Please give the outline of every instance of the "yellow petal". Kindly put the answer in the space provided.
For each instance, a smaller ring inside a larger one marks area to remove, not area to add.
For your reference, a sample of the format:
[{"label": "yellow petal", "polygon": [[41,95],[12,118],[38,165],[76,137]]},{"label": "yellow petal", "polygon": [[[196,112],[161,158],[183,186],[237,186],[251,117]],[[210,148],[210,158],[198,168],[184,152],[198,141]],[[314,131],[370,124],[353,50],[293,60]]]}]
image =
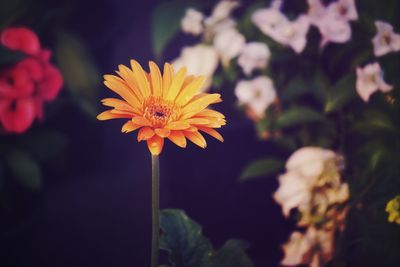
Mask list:
[{"label": "yellow petal", "polygon": [[184,81],[186,73],[186,67],[182,67],[178,72],[173,78],[166,97],[165,99],[169,101],[173,101],[179,93],[182,88],[182,85]]},{"label": "yellow petal", "polygon": [[155,133],[159,136],[163,138],[165,138],[169,136],[171,132],[171,130],[162,128],[157,128],[156,130],[155,128]]},{"label": "yellow petal", "polygon": [[171,83],[173,74],[173,70],[172,66],[168,63],[166,63],[164,64],[163,77],[163,84],[162,89],[163,89],[162,93],[163,99],[165,99],[168,93]]},{"label": "yellow petal", "polygon": [[220,94],[207,94],[195,100],[190,102],[182,109],[182,113],[185,114],[180,118],[183,119],[189,118],[191,117],[207,107],[209,105],[218,99],[220,99]]},{"label": "yellow petal", "polygon": [[153,137],[148,140],[147,139],[147,144],[150,151],[152,155],[159,155],[161,152],[163,148],[164,143],[164,139],[156,135],[153,136]]},{"label": "yellow petal", "polygon": [[102,104],[106,106],[115,108],[119,110],[121,110],[135,112],[134,108],[129,105],[126,101],[120,99],[112,98],[106,98],[101,100]]},{"label": "yellow petal", "polygon": [[185,148],[187,144],[186,139],[182,131],[171,131],[170,136],[169,134],[168,139],[172,141],[175,144],[180,147]]},{"label": "yellow petal", "polygon": [[225,118],[225,116],[221,113],[217,111],[209,109],[205,109],[201,111],[194,116],[195,117],[212,117]]},{"label": "yellow petal", "polygon": [[153,137],[155,133],[154,132],[152,128],[148,127],[142,127],[139,131],[137,137],[138,142],[142,141],[143,140],[147,140]]},{"label": "yellow petal", "polygon": [[144,99],[142,94],[138,88],[140,88],[139,87],[134,78],[134,74],[133,71],[124,65],[120,64],[119,67],[119,71],[117,71],[117,74],[120,75],[127,84],[131,90],[141,103],[142,103]]},{"label": "yellow petal", "polygon": [[133,117],[131,115],[121,114],[115,114],[111,113],[111,110],[107,110],[99,114],[97,117],[98,120],[107,120],[121,118],[129,118]]},{"label": "yellow petal", "polygon": [[211,128],[205,127],[198,127],[199,130],[204,132],[208,134],[213,137],[222,142],[224,142],[224,139],[221,134],[220,134],[215,130]]},{"label": "yellow petal", "polygon": [[146,73],[145,72],[138,62],[134,60],[131,60],[130,62],[134,74],[134,78],[139,88],[139,89],[144,97],[145,98],[149,97],[151,93],[150,87],[148,81],[146,77]]},{"label": "yellow petal", "polygon": [[155,97],[156,96],[161,96],[162,94],[162,77],[160,71],[158,67],[154,62],[150,61],[149,64],[151,80],[152,87],[152,91]]},{"label": "yellow petal", "polygon": [[113,75],[104,75],[104,80],[105,78],[104,84],[110,89],[119,95],[133,107],[138,107],[141,105],[138,99],[129,88],[125,81],[118,77]]},{"label": "yellow petal", "polygon": [[147,119],[143,117],[138,116],[133,118],[132,117],[132,122],[135,124],[143,126],[150,126],[152,125],[150,121]]},{"label": "yellow petal", "polygon": [[133,121],[130,120],[126,122],[122,127],[121,132],[126,133],[132,132],[133,131],[143,126],[139,125],[137,125],[131,122]]},{"label": "yellow petal", "polygon": [[185,78],[184,82],[183,83],[182,88],[184,88],[193,81],[196,77],[197,76],[191,75],[187,75]]},{"label": "yellow petal", "polygon": [[190,123],[188,124],[202,125],[206,125],[210,123],[210,120],[203,118],[189,118],[191,119],[187,119],[186,122]]},{"label": "yellow petal", "polygon": [[179,105],[183,106],[189,102],[193,97],[202,87],[204,83],[205,79],[203,76],[199,76],[201,77],[196,78],[185,87],[182,90],[176,99],[176,101]]},{"label": "yellow petal", "polygon": [[202,148],[206,148],[207,144],[206,141],[202,135],[197,131],[198,132],[193,132],[185,131],[184,134],[190,141],[199,146]]},{"label": "yellow petal", "polygon": [[181,130],[186,129],[190,127],[190,124],[184,121],[175,121],[177,122],[172,122],[168,124],[165,128],[171,130]]}]

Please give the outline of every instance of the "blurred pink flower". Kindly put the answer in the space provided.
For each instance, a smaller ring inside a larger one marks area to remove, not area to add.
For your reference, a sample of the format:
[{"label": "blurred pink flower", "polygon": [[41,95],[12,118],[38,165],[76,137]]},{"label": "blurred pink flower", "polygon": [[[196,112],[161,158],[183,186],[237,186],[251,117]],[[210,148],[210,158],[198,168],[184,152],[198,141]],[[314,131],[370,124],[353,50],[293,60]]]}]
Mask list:
[{"label": "blurred pink flower", "polygon": [[265,76],[260,76],[252,80],[242,80],[237,83],[235,90],[235,94],[239,101],[239,105],[244,105],[252,110],[253,113],[259,118],[264,118],[266,109],[276,100],[277,96],[276,91],[274,87],[271,79]]},{"label": "blurred pink flower", "polygon": [[331,13],[335,14],[336,17],[342,20],[349,21],[354,21],[358,19],[358,14],[357,9],[355,4],[355,0],[338,0],[337,2],[333,2],[328,5],[327,9],[327,13]]},{"label": "blurred pink flower", "polygon": [[259,28],[261,32],[270,37],[277,42],[281,42],[281,35],[279,32],[282,26],[288,24],[289,22],[285,15],[278,9],[274,8],[262,8],[264,9],[259,9],[254,12],[251,17],[252,22]]},{"label": "blurred pink flower", "polygon": [[392,26],[388,23],[381,21],[377,21],[376,20],[375,25],[377,29],[377,32],[372,41],[374,48],[374,52],[375,56],[379,57],[389,53],[391,52],[395,52],[400,51],[400,34],[395,33]]},{"label": "blurred pink flower", "polygon": [[[35,33],[26,28],[12,28],[4,30],[1,34],[1,39],[3,44],[8,48],[26,53],[30,55],[16,64],[0,72],[0,120],[4,129],[8,132],[19,133],[25,132],[32,124],[35,118],[41,119],[43,116],[43,103],[47,101],[53,101],[58,94],[63,84],[63,79],[59,70],[48,61],[51,55],[50,51],[41,49],[38,39]],[[33,41],[33,46],[28,42]]]},{"label": "blurred pink flower", "polygon": [[392,90],[393,86],[386,83],[383,78],[383,72],[379,64],[380,63],[372,63],[367,65],[363,68],[358,67],[356,70],[357,75],[356,88],[357,92],[364,102],[368,102],[370,97],[374,92],[379,91],[386,93]]},{"label": "blurred pink flower", "polygon": [[245,45],[246,41],[243,35],[234,28],[231,28],[226,30],[218,32],[214,38],[213,43],[214,46],[220,56],[222,63],[225,67],[229,65],[230,60],[238,56],[241,52]]},{"label": "blurred pink flower", "polygon": [[267,66],[271,53],[268,47],[265,43],[257,42],[248,42],[242,51],[238,59],[238,64],[243,70],[246,75],[250,75],[254,69],[263,69]]},{"label": "blurred pink flower", "polygon": [[337,43],[344,43],[350,40],[352,35],[351,28],[349,21],[356,20],[358,19],[358,15],[354,0],[340,0],[332,3],[326,8],[320,0],[308,0],[309,9],[308,12],[308,16],[312,24],[316,26],[319,30],[322,37],[321,44],[320,46],[323,47],[330,42]]},{"label": "blurred pink flower", "polygon": [[256,10],[253,14],[251,18],[254,24],[266,35],[270,37],[277,42],[285,46],[289,46],[297,53],[301,53],[304,49],[306,45],[307,41],[306,36],[308,32],[310,23],[308,17],[304,15],[300,15],[297,19],[293,21],[289,21],[287,17],[278,9],[273,7],[271,8],[267,8]]},{"label": "blurred pink flower", "polygon": [[336,13],[332,12],[326,12],[324,16],[316,23],[318,27],[322,36],[321,45],[319,46],[323,47],[330,42],[337,43],[344,43],[350,40],[352,35],[351,28],[349,22],[345,20],[339,18]]}]

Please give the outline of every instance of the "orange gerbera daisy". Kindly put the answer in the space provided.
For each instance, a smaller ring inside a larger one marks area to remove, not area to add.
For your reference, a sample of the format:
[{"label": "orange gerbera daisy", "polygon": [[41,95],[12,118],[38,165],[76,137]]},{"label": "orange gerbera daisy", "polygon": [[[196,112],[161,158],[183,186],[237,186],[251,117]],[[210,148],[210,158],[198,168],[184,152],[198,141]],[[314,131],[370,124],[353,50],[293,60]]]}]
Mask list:
[{"label": "orange gerbera daisy", "polygon": [[223,142],[223,137],[213,128],[219,128],[226,124],[225,116],[219,112],[207,108],[210,104],[222,102],[220,94],[199,93],[205,79],[201,76],[197,77],[186,74],[185,66],[175,73],[171,64],[165,63],[163,76],[155,62],[149,62],[150,73],[145,72],[137,61],[131,60],[131,69],[121,64],[117,73],[120,77],[113,75],[104,75],[104,84],[110,89],[122,97],[122,99],[108,98],[102,100],[103,105],[114,108],[97,115],[98,120],[106,120],[120,118],[126,118],[130,119],[122,127],[122,132],[127,133],[138,129],[137,141],[147,141],[148,148],[153,155],[160,155],[166,137],[180,147],[186,147],[188,139],[202,148],[206,148],[206,142],[201,132],[206,133]]}]

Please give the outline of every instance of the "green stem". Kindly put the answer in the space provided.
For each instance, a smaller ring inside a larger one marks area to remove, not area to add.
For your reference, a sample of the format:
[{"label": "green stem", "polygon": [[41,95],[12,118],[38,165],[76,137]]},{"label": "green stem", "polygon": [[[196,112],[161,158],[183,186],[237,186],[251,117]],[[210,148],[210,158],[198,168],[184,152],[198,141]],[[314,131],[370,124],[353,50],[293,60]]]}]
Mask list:
[{"label": "green stem", "polygon": [[152,155],[152,238],[151,261],[151,267],[158,267],[158,260],[159,240],[159,176],[160,178],[159,169],[159,157],[156,155]]}]

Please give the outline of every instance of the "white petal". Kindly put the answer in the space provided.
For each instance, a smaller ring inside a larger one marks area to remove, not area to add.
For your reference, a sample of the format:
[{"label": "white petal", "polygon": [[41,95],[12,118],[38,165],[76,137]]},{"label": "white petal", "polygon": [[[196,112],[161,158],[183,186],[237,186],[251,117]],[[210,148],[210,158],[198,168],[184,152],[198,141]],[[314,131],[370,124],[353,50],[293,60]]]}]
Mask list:
[{"label": "white petal", "polygon": [[333,159],[337,156],[333,151],[325,149],[318,147],[304,147],[297,150],[291,155],[286,163],[286,169],[289,171],[299,172],[303,176],[308,177],[311,179],[320,175],[324,168],[324,163],[328,160]]},{"label": "white petal", "polygon": [[212,12],[211,17],[214,21],[218,21],[223,20],[229,17],[232,11],[239,6],[239,2],[237,1],[233,1],[223,0],[225,1],[220,1],[214,8]]},{"label": "white petal", "polygon": [[271,53],[267,45],[263,43],[259,42],[250,42],[245,46],[240,55],[238,59],[238,63],[241,67],[246,75],[250,75],[254,69],[262,69],[266,67],[268,63]]},{"label": "white petal", "polygon": [[304,178],[300,176],[293,172],[287,172],[279,177],[279,182],[280,184],[278,190],[274,194],[274,198],[277,203],[279,203],[282,207],[283,214],[288,217],[291,209],[307,204],[310,200],[311,196],[311,190]]},{"label": "white petal", "polygon": [[202,22],[204,18],[204,15],[200,12],[194,9],[190,8],[188,9],[187,9],[184,17],[181,22],[181,27],[183,32],[190,33],[194,35],[198,35],[202,33],[203,31],[203,27]]},{"label": "white petal", "polygon": [[281,262],[282,265],[292,266],[299,265],[304,263],[305,254],[311,250],[313,245],[305,236],[305,235],[297,231],[292,233],[287,243],[283,245],[284,254],[285,254],[284,258]]},{"label": "white petal", "polygon": [[206,81],[202,89],[205,90],[211,85],[212,77],[218,65],[218,55],[214,47],[206,45],[201,44],[190,47],[183,48],[179,57],[172,62],[174,69],[178,69],[184,66],[187,68],[188,74],[198,76],[202,75],[206,77]]},{"label": "white petal", "polygon": [[224,31],[218,32],[214,39],[214,46],[220,55],[222,60],[226,64],[230,60],[236,57],[241,52],[245,45],[245,39],[243,35],[239,33],[236,29],[232,28]]}]

